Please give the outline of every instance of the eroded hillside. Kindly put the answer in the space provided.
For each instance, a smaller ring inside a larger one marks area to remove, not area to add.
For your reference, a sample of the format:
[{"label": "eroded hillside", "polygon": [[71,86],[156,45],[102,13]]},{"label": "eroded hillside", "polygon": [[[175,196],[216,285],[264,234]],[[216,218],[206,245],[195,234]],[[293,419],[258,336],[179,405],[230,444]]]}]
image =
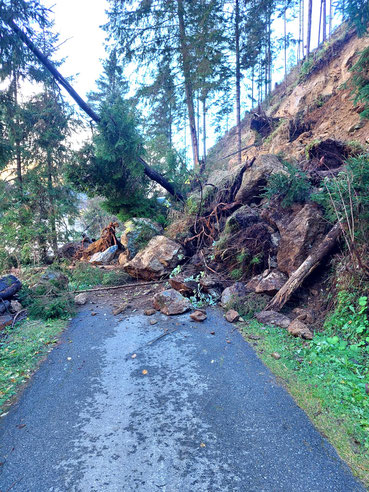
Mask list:
[{"label": "eroded hillside", "polygon": [[[352,74],[351,69],[357,60],[361,51],[369,45],[368,37],[359,38],[352,32],[344,32],[340,29],[330,43],[315,53],[312,59],[297,67],[290,73],[287,80],[276,86],[268,105],[246,114],[242,124],[242,147],[248,147],[242,151],[243,159],[262,154],[281,154],[287,159],[303,160],[310,145],[329,138],[340,141],[360,144],[365,147],[369,142],[369,120],[360,119],[361,106],[354,103],[353,89],[351,82]],[[208,167],[210,172],[215,169],[228,169],[237,164],[236,147],[236,131],[233,127],[209,152]],[[260,127],[264,122],[252,124],[256,114],[267,118],[266,123],[261,132],[253,130],[249,126]]]}]

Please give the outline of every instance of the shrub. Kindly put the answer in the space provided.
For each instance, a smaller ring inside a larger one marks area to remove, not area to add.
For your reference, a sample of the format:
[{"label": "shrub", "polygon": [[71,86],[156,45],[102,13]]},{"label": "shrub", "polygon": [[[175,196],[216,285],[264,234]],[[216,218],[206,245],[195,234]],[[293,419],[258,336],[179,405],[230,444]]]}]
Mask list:
[{"label": "shrub", "polygon": [[352,81],[354,88],[354,93],[355,97],[354,100],[355,104],[364,104],[364,109],[359,113],[362,118],[369,118],[369,47],[364,49],[355,65],[353,66],[351,70],[353,73]]},{"label": "shrub", "polygon": [[281,197],[281,203],[282,207],[288,207],[295,203],[303,203],[310,197],[311,189],[311,185],[306,174],[295,166],[287,161],[283,161],[285,172],[276,173],[270,176],[264,195],[266,197],[270,199],[275,196]]}]

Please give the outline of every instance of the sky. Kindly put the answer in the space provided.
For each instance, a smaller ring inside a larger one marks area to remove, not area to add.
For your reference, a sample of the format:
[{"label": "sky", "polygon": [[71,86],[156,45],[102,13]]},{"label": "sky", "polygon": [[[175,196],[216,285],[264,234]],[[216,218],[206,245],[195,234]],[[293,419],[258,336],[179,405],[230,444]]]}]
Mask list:
[{"label": "sky", "polygon": [[105,56],[104,46],[105,32],[99,27],[107,21],[105,11],[108,6],[107,0],[48,0],[45,4],[51,7],[54,13],[55,27],[55,31],[60,34],[60,43],[65,42],[60,47],[58,54],[60,58],[66,58],[65,62],[59,69],[64,77],[75,76],[73,86],[82,97],[85,97],[86,93],[93,89],[95,81],[101,73],[102,69],[101,61]]}]

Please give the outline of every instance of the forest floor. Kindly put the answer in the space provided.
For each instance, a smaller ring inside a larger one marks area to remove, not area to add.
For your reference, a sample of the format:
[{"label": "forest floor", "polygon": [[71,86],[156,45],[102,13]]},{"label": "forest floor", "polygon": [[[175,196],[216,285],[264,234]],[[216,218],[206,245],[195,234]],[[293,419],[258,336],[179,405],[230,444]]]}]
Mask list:
[{"label": "forest floor", "polygon": [[[235,326],[227,323],[218,309],[208,309],[208,318],[203,324],[191,322],[188,314],[169,318],[159,313],[144,317],[143,310],[151,307],[151,299],[157,286],[153,287],[96,293],[71,321],[60,342],[49,355],[16,403],[0,421],[0,475],[1,491],[73,491],[114,490],[168,491],[293,491],[364,491],[329,443],[314,427],[304,413],[244,340]],[[112,312],[124,302],[132,303],[124,313],[114,316]]]}]

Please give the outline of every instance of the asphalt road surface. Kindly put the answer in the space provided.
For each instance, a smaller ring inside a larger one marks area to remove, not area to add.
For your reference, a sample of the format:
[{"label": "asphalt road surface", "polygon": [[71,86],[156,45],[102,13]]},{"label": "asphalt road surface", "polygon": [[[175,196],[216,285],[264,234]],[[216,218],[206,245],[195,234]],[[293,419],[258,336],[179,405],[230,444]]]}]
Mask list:
[{"label": "asphalt road surface", "polygon": [[[365,491],[364,487],[355,479],[330,445],[316,430],[303,412],[257,357],[251,348],[217,310],[209,311],[209,319],[203,324],[190,322],[188,314],[170,319],[157,313],[158,324],[151,326],[149,317],[135,314],[119,323],[105,308],[99,308],[97,316],[92,316],[87,306],[79,313],[63,336],[61,344],[50,354],[18,401],[0,423],[0,492],[87,491],[197,492],[204,491],[286,492]],[[173,332],[160,338],[166,329]]]}]

